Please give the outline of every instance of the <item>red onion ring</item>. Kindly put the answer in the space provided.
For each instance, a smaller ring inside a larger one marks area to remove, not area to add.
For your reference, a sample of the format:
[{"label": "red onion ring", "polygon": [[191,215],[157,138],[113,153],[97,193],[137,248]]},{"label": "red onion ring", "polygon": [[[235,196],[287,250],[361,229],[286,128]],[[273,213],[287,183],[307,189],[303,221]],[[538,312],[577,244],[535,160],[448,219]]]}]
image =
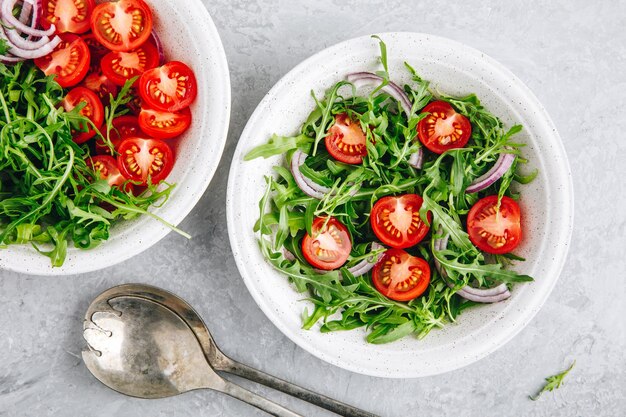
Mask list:
[{"label": "red onion ring", "polygon": [[[378,261],[382,254],[378,254],[377,256],[364,259],[356,265],[347,270],[355,277],[363,275],[371,270]],[[372,252],[373,251],[385,248],[377,242],[372,242],[371,247]]]},{"label": "red onion ring", "polygon": [[159,64],[160,66],[165,64],[166,60],[163,45],[158,35],[154,29],[151,32],[151,37],[155,45],[158,52],[159,60]]},{"label": "red onion ring", "polygon": [[13,16],[12,11],[16,4],[17,4],[17,0],[3,0],[2,7],[2,20],[4,24],[8,26],[12,26],[17,31],[27,35],[31,35],[37,37],[41,37],[53,35],[56,29],[55,25],[51,25],[51,27],[47,30],[43,30],[35,29],[30,26],[23,23],[18,19]]},{"label": "red onion ring", "polygon": [[[355,72],[347,75],[346,79],[358,88],[365,86],[370,86],[377,87],[384,81],[383,78],[375,74],[368,72]],[[390,80],[389,83],[380,89],[398,101],[407,115],[411,115],[412,106],[411,102],[402,88]]]},{"label": "red onion ring", "polygon": [[424,153],[423,149],[421,146],[418,151],[410,155],[408,163],[412,166],[417,169],[421,169],[423,165]]},{"label": "red onion ring", "polygon": [[[468,300],[481,303],[493,303],[505,300],[511,296],[511,294],[506,284],[502,283],[498,286],[486,289],[475,288],[467,285],[458,290],[456,293],[462,297]],[[445,235],[445,236],[434,241],[434,249],[438,251],[446,248],[448,243],[449,235]],[[445,280],[447,277],[447,273],[436,258],[434,262],[436,268]],[[451,288],[455,287],[446,280],[447,285]],[[438,233],[442,233],[440,228]]]},{"label": "red onion ring", "polygon": [[466,189],[466,193],[473,193],[478,192],[488,187],[494,183],[508,171],[515,159],[515,155],[507,153],[501,153],[498,159],[492,168],[484,174],[472,182]]},{"label": "red onion ring", "polygon": [[301,173],[300,168],[305,162],[307,155],[298,149],[292,156],[290,167],[292,174],[296,183],[304,193],[314,198],[321,199],[330,191],[330,189],[315,183]]},{"label": "red onion ring", "polygon": [[29,1],[25,0],[22,4],[22,8],[18,19],[24,24],[28,24],[31,19],[31,13],[33,8],[33,4]]},{"label": "red onion ring", "polygon": [[292,252],[285,248],[282,249],[283,256],[284,256],[286,260],[290,261],[294,261],[296,258],[294,254]]},{"label": "red onion ring", "polygon": [[[3,26],[0,30],[0,38],[4,39],[8,44],[9,48],[9,55],[4,55],[0,56],[0,61],[6,63],[13,63],[21,61],[25,59],[35,59],[46,55],[52,52],[61,41],[57,35],[52,39],[48,38],[47,32],[37,31],[36,27],[40,19],[41,13],[40,0],[26,0],[22,1],[12,0],[5,0],[0,11],[0,20]],[[12,8],[19,4],[22,8],[17,20],[12,13]],[[35,41],[30,40],[34,37],[40,37]],[[27,34],[26,38],[22,37],[23,34]],[[9,7],[9,13],[6,12]],[[25,28],[29,30],[21,30]]]}]

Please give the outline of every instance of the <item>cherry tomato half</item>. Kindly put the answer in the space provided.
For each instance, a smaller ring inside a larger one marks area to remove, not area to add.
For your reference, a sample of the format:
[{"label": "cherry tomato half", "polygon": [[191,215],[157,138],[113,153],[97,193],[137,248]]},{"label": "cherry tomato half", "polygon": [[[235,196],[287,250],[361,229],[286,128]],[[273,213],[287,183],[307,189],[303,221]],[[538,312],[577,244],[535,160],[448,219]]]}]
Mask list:
[{"label": "cherry tomato half", "polygon": [[172,61],[160,67],[146,71],[141,77],[139,81],[139,90],[141,97],[148,107],[163,111],[174,112],[189,106],[194,100],[197,94],[197,83],[193,72],[188,66],[181,62],[176,61]]},{"label": "cherry tomato half", "polygon": [[157,139],[146,139],[138,137],[131,137],[123,140],[119,145],[118,165],[122,174],[133,181],[141,182],[141,186],[149,183],[158,184],[161,180],[165,179],[172,169],[174,164],[174,154],[170,147],[164,141]]},{"label": "cherry tomato half", "polygon": [[419,139],[423,145],[434,153],[441,154],[450,149],[461,148],[466,145],[471,135],[471,125],[468,119],[464,116],[456,112],[449,103],[442,101],[436,101],[427,105],[422,111],[422,113],[431,113],[420,121],[417,128]]},{"label": "cherry tomato half", "polygon": [[101,67],[104,74],[112,81],[119,86],[123,86],[126,81],[134,77],[142,75],[147,70],[158,66],[159,58],[156,47],[149,42],[147,42],[136,49],[127,52],[119,51],[114,51],[110,52],[103,57],[101,61]]},{"label": "cherry tomato half", "polygon": [[347,260],[350,254],[352,245],[347,228],[335,218],[318,217],[314,219],[311,230],[312,235],[306,234],[302,241],[302,251],[305,258],[309,264],[316,268],[324,270],[332,270],[341,267]]},{"label": "cherry tomato half", "polygon": [[41,26],[45,29],[49,29],[53,23],[57,33],[64,33],[68,32],[78,34],[84,33],[88,31],[90,27],[90,17],[95,5],[94,0],[43,0]]},{"label": "cherry tomato half", "polygon": [[498,195],[493,195],[484,198],[475,203],[468,213],[467,220],[467,229],[469,237],[473,244],[483,251],[493,254],[502,254],[511,252],[519,245],[522,237],[521,222],[521,211],[519,205],[511,198],[504,196],[501,200],[499,211],[496,209],[498,201]]},{"label": "cherry tomato half", "polygon": [[97,72],[93,72],[87,75],[83,81],[81,85],[87,88],[95,93],[101,100],[103,104],[108,104],[110,100],[110,95],[116,96],[118,92],[118,86],[110,80],[99,70]]},{"label": "cherry tomato half", "polygon": [[[370,217],[370,224],[376,236],[386,245],[396,248],[407,248],[416,245],[425,237],[429,230],[429,226],[422,221],[419,212],[423,200],[418,194],[407,194],[399,196],[387,196],[380,199],[373,206]],[[432,216],[429,211],[427,217],[430,223]]]},{"label": "cherry tomato half", "polygon": [[360,164],[367,154],[366,141],[366,137],[358,122],[353,121],[347,114],[343,113],[335,116],[335,122],[329,131],[325,139],[325,144],[328,151],[331,156],[338,161],[350,164]]},{"label": "cherry tomato half", "polygon": [[143,107],[139,115],[139,125],[146,134],[153,137],[161,139],[168,139],[178,136],[188,129],[191,123],[192,118],[190,109],[186,108],[178,112],[164,112]]},{"label": "cherry tomato half", "polygon": [[34,62],[46,75],[56,75],[55,79],[63,88],[74,86],[81,82],[87,73],[89,68],[90,58],[90,52],[85,42],[79,36],[72,34],[64,34],[60,35],[61,41],[54,51],[43,57],[35,59]]},{"label": "cherry tomato half", "polygon": [[[84,107],[80,110],[80,114],[86,117],[99,129],[103,123],[104,113],[103,105],[97,95],[92,91],[84,87],[76,87],[70,91],[62,101],[62,105],[65,111],[70,111],[76,107],[82,102],[86,103]],[[80,144],[85,142],[95,135],[95,131],[92,126],[88,126],[88,131],[72,131],[74,142]]]},{"label": "cherry tomato half", "polygon": [[[106,179],[109,185],[119,187],[123,185],[128,179],[122,175],[118,167],[116,159],[110,156],[104,155],[97,156],[92,156],[86,160],[88,166],[100,173],[100,179]],[[132,183],[128,182],[124,188],[127,192],[133,188]]]},{"label": "cherry tomato half", "polygon": [[118,0],[116,1],[105,2],[96,6],[91,16],[91,30],[98,41],[107,48],[113,51],[129,51],[137,48],[143,44],[149,37],[153,26],[152,19],[152,12],[146,3],[142,0]]},{"label": "cherry tomato half", "polygon": [[[115,150],[119,150],[119,145],[122,141],[124,139],[131,137],[141,137],[143,133],[140,128],[138,122],[137,117],[130,115],[125,115],[114,118],[112,122],[113,128],[110,132],[109,138],[115,149]],[[105,142],[99,138],[95,142],[96,153],[100,155],[111,155],[111,149],[103,143]]]},{"label": "cherry tomato half", "polygon": [[372,276],[372,282],[374,286],[380,293],[389,298],[398,301],[409,301],[423,294],[426,290],[430,282],[431,271],[428,263],[424,260],[420,258],[412,256],[402,249],[389,249],[383,255],[373,269]]}]

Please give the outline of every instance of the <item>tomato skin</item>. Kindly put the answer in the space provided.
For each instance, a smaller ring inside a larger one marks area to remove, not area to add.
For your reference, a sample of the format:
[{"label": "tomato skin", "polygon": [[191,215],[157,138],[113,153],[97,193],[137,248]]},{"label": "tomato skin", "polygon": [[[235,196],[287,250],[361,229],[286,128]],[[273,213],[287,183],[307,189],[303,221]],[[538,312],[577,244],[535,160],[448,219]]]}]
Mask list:
[{"label": "tomato skin", "polygon": [[418,138],[425,147],[434,153],[441,154],[450,149],[461,148],[465,146],[469,140],[472,129],[469,120],[464,116],[456,112],[452,106],[448,103],[443,101],[435,101],[427,105],[422,111],[422,113],[431,113],[417,124]]},{"label": "tomato skin", "polygon": [[110,100],[110,95],[116,96],[118,92],[118,86],[115,84],[99,71],[93,72],[87,75],[81,84],[83,86],[94,92],[101,100],[103,104],[108,104]]},{"label": "tomato skin", "polygon": [[65,88],[74,86],[81,82],[88,72],[90,60],[90,52],[85,42],[79,36],[72,34],[60,34],[61,41],[52,53],[40,58],[34,60],[35,65],[41,69],[47,75],[55,75],[55,79],[61,86]]},{"label": "tomato skin", "polygon": [[89,33],[82,36],[83,41],[85,42],[90,52],[90,67],[89,72],[101,71],[100,64],[101,60],[104,56],[110,52],[107,48],[102,45],[95,37],[93,33]]},{"label": "tomato skin", "polygon": [[347,229],[343,224],[333,217],[318,217],[314,219],[311,229],[312,236],[306,233],[301,243],[303,255],[309,264],[316,268],[323,270],[333,270],[342,266],[348,259],[352,246],[349,233]]},{"label": "tomato skin", "polygon": [[[131,137],[141,137],[143,133],[138,123],[137,117],[130,115],[123,115],[115,118],[112,122],[113,128],[110,132],[110,136],[109,138],[115,149],[117,151],[122,140]],[[109,147],[105,145],[104,141],[97,139],[95,142],[95,149],[97,154],[102,155],[111,155],[111,151]],[[104,131],[103,135],[107,133]]]},{"label": "tomato skin", "polygon": [[[407,248],[416,245],[425,237],[429,230],[429,226],[420,219],[419,211],[423,201],[422,197],[416,194],[407,194],[399,196],[387,196],[380,199],[374,204],[370,216],[370,224],[376,236],[380,239],[382,243],[393,248]],[[432,218],[432,215],[429,211],[427,217],[429,224]]]},{"label": "tomato skin", "polygon": [[374,267],[372,274],[372,282],[375,288],[383,295],[391,299],[398,301],[408,301],[416,298],[425,292],[430,282],[431,273],[429,264],[423,259],[412,256],[403,250],[394,248],[386,251]]},{"label": "tomato skin", "polygon": [[[86,160],[88,166],[94,170],[100,172],[100,179],[106,179],[109,185],[120,188],[119,187],[129,180],[123,176],[118,167],[116,159],[107,155],[99,155],[97,156],[92,156]],[[133,187],[132,183],[128,182],[124,187],[124,191],[130,191]]]},{"label": "tomato skin", "polygon": [[95,6],[94,0],[43,0],[42,7],[42,15],[40,21],[41,26],[45,29],[49,29],[54,23],[57,35],[66,32],[78,34],[84,33],[88,31],[90,27],[90,16]]},{"label": "tomato skin", "polygon": [[127,52],[119,51],[114,51],[110,52],[103,57],[101,61],[102,72],[113,82],[119,86],[123,86],[127,80],[141,75],[147,70],[156,67],[159,59],[157,48],[148,41],[141,46],[133,50]]},{"label": "tomato skin", "polygon": [[146,134],[153,137],[161,139],[169,139],[178,136],[188,129],[191,124],[192,118],[191,112],[188,107],[178,112],[163,112],[144,107],[139,114],[139,125]]},{"label": "tomato skin", "polygon": [[503,195],[499,212],[495,212],[498,199],[498,195],[492,195],[484,198],[475,203],[470,210],[467,217],[467,229],[471,242],[482,251],[493,254],[503,254],[511,252],[518,247],[522,239],[521,218],[521,210],[516,201]]},{"label": "tomato skin", "polygon": [[325,139],[325,145],[330,155],[335,159],[341,162],[351,164],[361,164],[364,158],[367,154],[366,137],[358,121],[353,121],[347,114],[344,113],[335,115],[335,123],[331,126]]},{"label": "tomato skin", "polygon": [[[104,117],[104,111],[102,103],[96,94],[92,91],[84,87],[76,87],[70,91],[62,101],[62,105],[65,111],[70,111],[76,107],[82,102],[88,103],[80,110],[80,113],[90,119],[95,126],[99,129],[102,125]],[[84,132],[73,132],[73,141],[78,144],[83,143],[92,138],[96,133],[93,127],[89,126],[89,130]]]},{"label": "tomato skin", "polygon": [[[116,1],[105,2],[96,6],[92,14],[90,23],[93,34],[100,43],[110,50],[115,51],[129,51],[137,48],[146,42],[150,36],[153,24],[152,12],[147,4],[142,0],[118,0]],[[124,26],[122,33],[118,32],[115,28],[121,29]],[[116,19],[116,23],[112,23],[112,19]]]},{"label": "tomato skin", "polygon": [[139,81],[139,92],[143,101],[150,107],[157,110],[171,112],[175,112],[187,107],[194,101],[197,94],[197,84],[194,73],[188,66],[181,62],[177,61],[172,61],[160,67],[146,71],[141,77]]},{"label": "tomato skin", "polygon": [[147,185],[149,180],[151,184],[157,184],[168,176],[174,166],[174,153],[167,143],[158,139],[146,139],[139,137],[131,137],[123,140],[119,145],[118,165],[122,174],[126,177],[134,181],[140,182],[140,185]]}]

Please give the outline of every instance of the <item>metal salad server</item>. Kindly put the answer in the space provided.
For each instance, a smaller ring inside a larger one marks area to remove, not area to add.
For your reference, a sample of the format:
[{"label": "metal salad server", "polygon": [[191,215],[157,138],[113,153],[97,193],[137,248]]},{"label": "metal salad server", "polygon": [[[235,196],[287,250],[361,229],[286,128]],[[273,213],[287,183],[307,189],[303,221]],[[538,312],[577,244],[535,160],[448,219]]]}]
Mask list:
[{"label": "metal salad server", "polygon": [[96,378],[109,387],[123,394],[141,398],[160,398],[177,395],[192,390],[206,388],[222,392],[276,416],[283,417],[302,417],[297,414],[273,402],[222,378],[215,371],[227,372],[273,388],[343,416],[360,417],[376,417],[375,415],[313,392],[234,361],[220,351],[203,321],[190,305],[175,295],[158,288],[141,284],[126,284],[109,289],[98,296],[90,305],[85,316],[83,335],[89,347],[81,354],[87,367]]}]

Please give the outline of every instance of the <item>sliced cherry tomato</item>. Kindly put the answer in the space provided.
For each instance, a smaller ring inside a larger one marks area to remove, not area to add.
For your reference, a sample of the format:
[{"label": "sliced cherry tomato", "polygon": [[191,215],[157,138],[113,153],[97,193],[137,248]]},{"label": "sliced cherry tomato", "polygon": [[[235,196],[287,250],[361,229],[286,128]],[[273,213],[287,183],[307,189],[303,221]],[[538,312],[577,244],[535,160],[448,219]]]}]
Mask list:
[{"label": "sliced cherry tomato", "polygon": [[132,137],[123,140],[119,146],[118,166],[123,175],[134,181],[141,182],[141,185],[147,185],[148,183],[157,184],[169,174],[174,164],[174,155],[172,150],[164,141],[157,139],[146,139],[138,137]]},{"label": "sliced cherry tomato", "polygon": [[57,33],[64,33],[68,32],[78,34],[84,33],[88,31],[90,27],[90,17],[95,5],[94,0],[43,0],[41,26],[45,29],[49,29],[53,23]]},{"label": "sliced cherry tomato", "polygon": [[[76,87],[70,91],[62,101],[62,106],[66,111],[70,111],[79,105],[80,103],[85,102],[85,106],[80,110],[80,114],[90,119],[97,128],[100,128],[103,122],[104,114],[103,106],[97,95],[92,91],[84,87]],[[80,144],[85,142],[95,135],[95,130],[90,126],[88,126],[88,130],[79,132],[75,131],[72,131],[74,142]]]},{"label": "sliced cherry tomato", "polygon": [[502,254],[511,252],[519,245],[522,237],[521,222],[521,211],[519,205],[511,198],[504,196],[501,200],[499,210],[497,210],[498,199],[498,195],[492,195],[484,198],[475,203],[468,213],[467,220],[467,229],[469,237],[473,244],[483,251],[493,254]]},{"label": "sliced cherry tomato", "polygon": [[81,82],[87,73],[89,68],[90,58],[90,53],[86,44],[83,39],[73,34],[62,34],[60,43],[53,52],[45,56],[34,60],[35,64],[47,75],[56,75],[55,79],[63,88],[74,86]]},{"label": "sliced cherry tomato", "polygon": [[[370,217],[371,226],[376,236],[386,245],[396,248],[407,248],[416,245],[425,237],[429,230],[429,226],[422,221],[419,212],[423,199],[417,194],[407,194],[399,196],[387,196],[380,199],[373,206]],[[432,215],[428,212],[427,217],[430,223]]]},{"label": "sliced cherry tomato", "polygon": [[358,164],[362,163],[363,157],[367,155],[366,141],[366,137],[358,122],[354,122],[347,114],[343,113],[335,116],[335,122],[329,131],[325,139],[325,145],[330,155],[338,161],[350,164]]},{"label": "sliced cherry tomato", "polygon": [[90,52],[90,72],[96,72],[101,70],[100,65],[101,59],[110,51],[99,42],[91,32],[82,36],[83,41],[86,43],[88,48]]},{"label": "sliced cherry tomato", "polygon": [[197,83],[193,72],[188,66],[181,62],[173,61],[159,67],[145,72],[141,77],[139,81],[139,90],[141,97],[149,107],[159,110],[171,112],[177,111],[189,106],[193,101],[197,94]]},{"label": "sliced cherry tomato", "polygon": [[141,128],[147,135],[161,139],[168,139],[178,136],[188,129],[191,123],[192,118],[190,109],[188,107],[178,112],[166,112],[145,108],[142,109],[139,115],[139,124]]},{"label": "sliced cherry tomato", "polygon": [[155,46],[148,41],[138,48],[128,52],[118,51],[114,51],[110,52],[103,57],[101,61],[101,67],[103,72],[108,78],[119,86],[123,86],[126,81],[134,77],[139,76],[149,69],[155,68],[158,64],[159,60],[158,52]]},{"label": "sliced cherry tomato", "polygon": [[[87,159],[87,165],[95,171],[99,171],[100,175],[100,179],[106,179],[109,185],[119,187],[129,180],[120,173],[116,159],[110,156],[104,155],[99,155],[97,156],[93,156]],[[132,189],[132,183],[128,182],[124,188],[127,192]]]},{"label": "sliced cherry tomato", "polygon": [[[125,115],[114,118],[112,122],[113,128],[110,132],[110,140],[116,151],[119,150],[119,145],[122,141],[124,139],[131,137],[141,137],[143,133],[140,128],[137,117],[130,115]],[[103,140],[97,139],[95,142],[96,153],[100,155],[111,155],[111,151],[109,147],[105,145]]]},{"label": "sliced cherry tomato", "polygon": [[138,116],[144,106],[141,98],[136,88],[131,90],[132,91],[131,96],[131,100],[127,103],[127,107],[129,108],[131,114]]},{"label": "sliced cherry tomato", "polygon": [[427,105],[422,111],[422,113],[430,113],[417,124],[418,135],[419,139],[423,145],[434,153],[441,154],[450,149],[461,148],[465,146],[470,138],[472,129],[469,120],[464,116],[456,112],[449,103],[442,101],[436,101]]},{"label": "sliced cherry tomato", "polygon": [[347,260],[351,251],[352,245],[347,228],[335,218],[319,217],[314,219],[311,230],[312,235],[306,234],[302,241],[302,251],[305,258],[313,267],[324,270],[332,270],[341,267]]},{"label": "sliced cherry tomato", "polygon": [[412,256],[403,250],[394,248],[386,251],[378,262],[374,267],[372,274],[372,283],[379,292],[388,298],[399,301],[408,301],[418,297],[424,293],[429,286],[431,273],[429,265],[426,261],[420,258]]},{"label": "sliced cherry tomato", "polygon": [[129,51],[137,48],[143,44],[149,37],[153,26],[152,19],[152,12],[146,3],[142,0],[119,0],[117,1],[105,2],[96,6],[91,17],[91,28],[93,33],[100,43],[112,51]]},{"label": "sliced cherry tomato", "polygon": [[118,86],[110,80],[99,70],[97,72],[93,72],[87,75],[83,81],[82,85],[95,93],[101,100],[103,104],[108,104],[110,100],[110,95],[116,96],[118,91]]}]

